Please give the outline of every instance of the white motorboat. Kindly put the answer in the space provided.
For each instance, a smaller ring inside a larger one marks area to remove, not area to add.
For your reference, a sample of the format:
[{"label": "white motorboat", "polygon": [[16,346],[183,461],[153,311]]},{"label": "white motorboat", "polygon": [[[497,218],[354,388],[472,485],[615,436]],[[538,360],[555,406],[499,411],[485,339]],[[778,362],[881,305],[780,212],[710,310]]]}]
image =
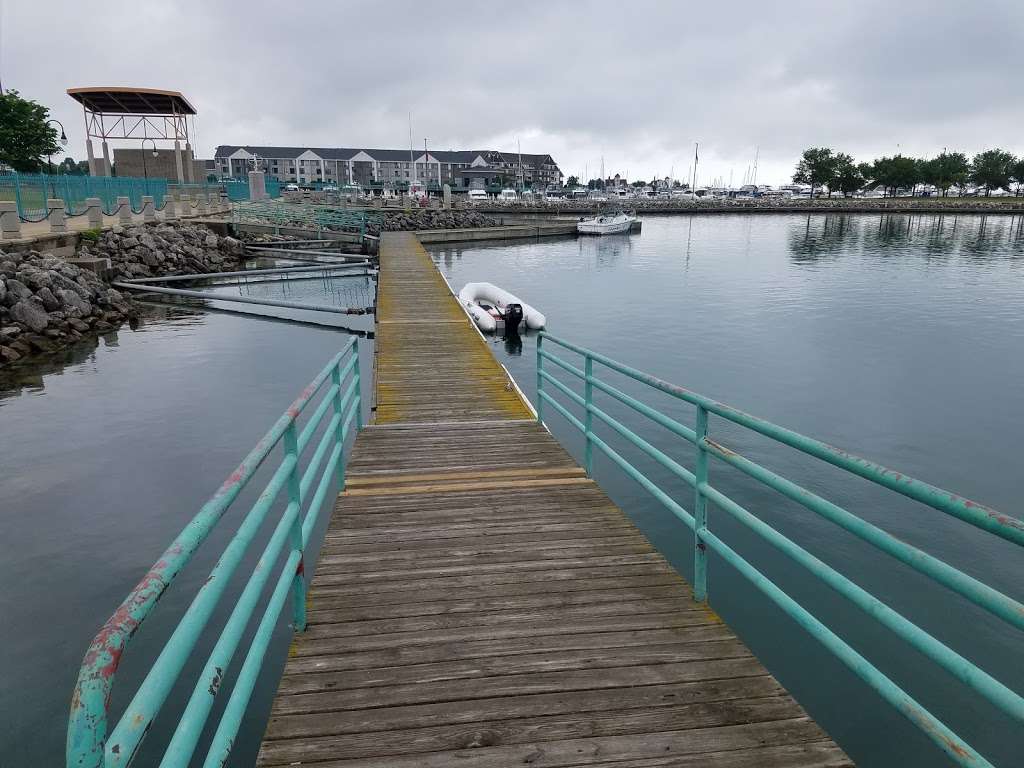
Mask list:
[{"label": "white motorboat", "polygon": [[598,215],[590,218],[581,218],[577,224],[577,231],[581,234],[589,234],[602,235],[629,232],[638,217],[623,213]]},{"label": "white motorboat", "polygon": [[543,329],[546,321],[544,315],[512,294],[490,283],[467,283],[458,294],[459,300],[480,330],[486,332],[493,332],[499,329],[518,331],[522,328],[534,330]]}]

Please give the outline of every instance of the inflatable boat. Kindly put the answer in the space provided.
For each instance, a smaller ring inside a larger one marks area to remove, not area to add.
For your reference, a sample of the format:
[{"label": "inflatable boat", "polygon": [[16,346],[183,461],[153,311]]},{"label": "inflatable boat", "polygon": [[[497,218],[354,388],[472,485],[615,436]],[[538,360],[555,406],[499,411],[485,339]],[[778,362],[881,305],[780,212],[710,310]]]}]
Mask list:
[{"label": "inflatable boat", "polygon": [[544,315],[512,294],[490,283],[467,283],[458,294],[458,298],[479,329],[484,332],[493,332],[500,329],[507,331],[532,330],[544,329],[545,324]]}]

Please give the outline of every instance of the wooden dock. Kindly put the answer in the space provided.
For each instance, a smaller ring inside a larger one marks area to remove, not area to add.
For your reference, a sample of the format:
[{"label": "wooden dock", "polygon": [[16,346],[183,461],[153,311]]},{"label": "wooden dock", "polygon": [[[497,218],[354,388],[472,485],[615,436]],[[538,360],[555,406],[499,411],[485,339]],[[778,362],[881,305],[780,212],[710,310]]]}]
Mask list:
[{"label": "wooden dock", "polygon": [[309,593],[309,628],[294,640],[257,765],[368,768],[535,766],[717,766],[723,768],[853,765],[713,612],[693,602],[689,587],[540,424],[462,312],[415,236],[385,232],[381,243],[376,377],[376,421],[358,436]]}]

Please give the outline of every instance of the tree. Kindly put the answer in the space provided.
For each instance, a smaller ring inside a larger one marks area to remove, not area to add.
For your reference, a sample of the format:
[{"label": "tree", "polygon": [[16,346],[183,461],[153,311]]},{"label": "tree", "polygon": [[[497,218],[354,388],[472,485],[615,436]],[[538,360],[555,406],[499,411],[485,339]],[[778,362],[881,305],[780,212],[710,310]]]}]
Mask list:
[{"label": "tree", "polygon": [[565,184],[570,187],[575,187],[579,185],[579,178],[574,175],[573,176],[569,176]]},{"label": "tree", "polygon": [[811,188],[811,197],[813,198],[816,187],[829,183],[833,179],[835,170],[835,157],[830,148],[810,148],[804,151],[793,176],[793,181],[797,183],[809,184]]},{"label": "tree", "polygon": [[838,153],[835,157],[834,175],[830,187],[831,194],[833,184],[846,197],[860,189],[865,185],[865,178],[859,165],[855,164],[853,159],[850,155],[843,153]]},{"label": "tree", "polygon": [[641,180],[637,180],[637,181],[632,182],[631,186],[635,188],[638,188],[646,186],[646,182],[645,182]]},{"label": "tree", "polygon": [[978,154],[972,159],[970,174],[971,181],[978,185],[986,187],[986,197],[990,195],[991,190],[1009,186],[1010,180],[1012,174],[1011,169],[1016,161],[1015,157],[1010,153],[1000,149],[991,149]]},{"label": "tree", "polygon": [[1012,180],[1017,184],[1016,193],[1019,197],[1024,189],[1024,157],[1015,160],[1010,169]]},{"label": "tree", "polygon": [[57,134],[55,129],[47,123],[49,113],[47,108],[31,100],[21,98],[15,89],[0,93],[0,164],[5,164],[20,172],[28,172],[37,170],[42,166],[41,158],[58,153]]},{"label": "tree", "polygon": [[921,162],[921,180],[926,183],[934,185],[945,197],[951,186],[963,186],[967,181],[969,173],[969,164],[965,154],[958,152],[944,152],[934,158]]},{"label": "tree", "polygon": [[920,179],[920,167],[915,159],[898,155],[892,157],[884,157],[876,159],[871,166],[870,178],[875,182],[884,186],[888,195],[896,196],[898,188],[912,188]]}]

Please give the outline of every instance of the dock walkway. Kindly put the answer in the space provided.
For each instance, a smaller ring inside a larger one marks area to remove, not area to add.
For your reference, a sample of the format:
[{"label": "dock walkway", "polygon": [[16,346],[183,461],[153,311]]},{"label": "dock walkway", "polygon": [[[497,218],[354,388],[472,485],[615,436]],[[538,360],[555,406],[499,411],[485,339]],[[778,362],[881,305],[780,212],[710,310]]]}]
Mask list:
[{"label": "dock walkway", "polygon": [[850,761],[713,612],[693,601],[691,590],[624,515],[535,419],[530,409],[461,310],[415,235],[385,232],[381,242],[376,365],[376,420],[357,437],[309,594],[308,630],[294,639],[257,765],[367,768],[534,766],[717,766],[722,768],[848,766]]}]

